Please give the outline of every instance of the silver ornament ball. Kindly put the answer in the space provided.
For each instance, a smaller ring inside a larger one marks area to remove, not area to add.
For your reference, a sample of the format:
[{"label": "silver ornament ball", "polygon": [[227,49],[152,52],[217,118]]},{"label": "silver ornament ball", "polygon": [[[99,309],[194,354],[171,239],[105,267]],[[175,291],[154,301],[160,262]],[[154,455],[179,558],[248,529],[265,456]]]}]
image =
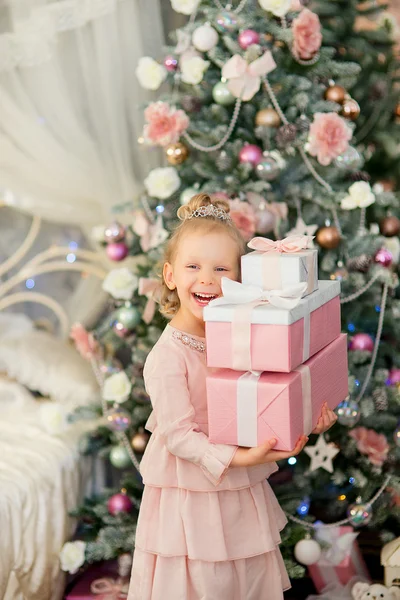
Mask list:
[{"label": "silver ornament ball", "polygon": [[355,401],[351,400],[346,400],[339,404],[336,410],[337,415],[339,424],[344,426],[351,427],[355,425],[359,421],[361,414],[360,408],[359,404]]},{"label": "silver ornament ball", "polygon": [[129,303],[124,304],[126,305],[117,310],[116,317],[119,323],[124,327],[129,330],[133,330],[141,321],[141,314],[137,307],[134,306]]},{"label": "silver ornament ball", "polygon": [[234,103],[236,99],[231,93],[226,82],[219,82],[213,87],[212,94],[213,98],[216,103],[221,105],[226,106],[230,105]]},{"label": "silver ornament ball", "polygon": [[219,31],[226,33],[232,33],[238,29],[239,25],[237,16],[233,12],[227,11],[221,11],[216,18],[216,25]]},{"label": "silver ornament ball", "polygon": [[275,179],[279,175],[280,169],[278,164],[276,160],[271,156],[267,156],[262,159],[257,165],[255,170],[258,178],[267,181],[271,181]]},{"label": "silver ornament ball", "polygon": [[361,167],[363,163],[362,158],[357,149],[352,146],[348,146],[344,153],[343,153],[336,158],[334,162],[337,167],[344,170],[351,169],[357,169]]},{"label": "silver ornament ball", "polygon": [[118,407],[110,411],[107,415],[107,423],[111,430],[115,431],[119,431],[119,432],[127,430],[131,424],[131,417],[129,413],[125,410],[119,407]]},{"label": "silver ornament ball", "polygon": [[120,469],[123,469],[129,466],[131,461],[129,454],[125,447],[121,445],[117,445],[119,446],[115,446],[111,449],[110,456],[110,461],[113,466]]},{"label": "silver ornament ball", "polygon": [[369,503],[356,502],[355,504],[351,504],[348,508],[347,515],[351,524],[355,527],[365,526],[369,523],[372,518],[373,514],[372,507]]}]

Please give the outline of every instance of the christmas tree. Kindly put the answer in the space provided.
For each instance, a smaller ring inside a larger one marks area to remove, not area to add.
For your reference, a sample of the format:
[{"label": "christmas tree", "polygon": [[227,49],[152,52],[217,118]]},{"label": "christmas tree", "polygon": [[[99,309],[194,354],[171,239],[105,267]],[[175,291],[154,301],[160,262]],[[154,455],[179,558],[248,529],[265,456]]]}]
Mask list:
[{"label": "christmas tree", "polygon": [[[398,160],[390,150],[400,139],[398,81],[392,40],[385,20],[366,35],[357,33],[355,26],[358,7],[355,2],[315,2],[315,12],[289,0],[245,0],[224,8],[218,0],[171,0],[173,9],[188,16],[188,23],[177,31],[164,57],[142,57],[136,72],[143,87],[154,90],[154,102],[144,108],[143,152],[161,146],[168,166],[151,170],[144,183],[140,209],[129,215],[129,226],[112,223],[99,236],[110,259],[123,262],[128,254],[135,259],[133,268],[123,264],[109,273],[103,286],[110,294],[110,309],[98,328],[90,335],[77,325],[72,334],[81,350],[92,362],[104,395],[100,428],[82,440],[82,453],[101,452],[121,474],[121,481],[101,497],[88,500],[76,513],[81,519],[81,532],[88,542],[82,560],[92,561],[114,557],[132,550],[142,486],[137,466],[148,439],[144,426],[151,409],[141,376],[145,358],[166,324],[156,310],[158,264],[162,256],[163,244],[175,222],[176,208],[200,190],[230,201],[232,217],[247,241],[257,233],[278,239],[294,233],[314,235],[320,258],[320,278],[342,281],[342,329],[349,334],[350,397],[338,407],[339,422],[321,439],[311,439],[307,451],[283,464],[273,487],[290,521],[284,532],[282,547],[290,577],[301,577],[305,570],[293,557],[293,548],[318,518],[327,523],[349,518],[352,525],[379,528],[383,540],[388,541],[400,529],[400,481],[397,470],[400,456],[400,299],[397,272],[399,260],[399,199],[393,189],[399,179]],[[387,86],[378,125],[371,127],[376,101],[370,92],[383,86]],[[322,468],[315,455],[316,442],[328,452],[330,458]],[[386,61],[370,60],[370,48],[379,53],[383,44]],[[391,190],[381,178],[381,163],[383,176],[391,180]],[[377,7],[363,15],[376,17]]]}]

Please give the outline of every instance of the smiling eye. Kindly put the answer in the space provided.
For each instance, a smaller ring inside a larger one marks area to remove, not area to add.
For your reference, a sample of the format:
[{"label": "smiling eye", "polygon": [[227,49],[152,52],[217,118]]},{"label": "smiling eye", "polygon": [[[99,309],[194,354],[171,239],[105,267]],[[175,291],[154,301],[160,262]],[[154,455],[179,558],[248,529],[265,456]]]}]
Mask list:
[{"label": "smiling eye", "polygon": [[215,268],[217,269],[215,270],[219,271],[223,272],[228,270],[227,269],[222,267]]},{"label": "smiling eye", "polygon": [[187,268],[191,269],[195,269],[198,267],[195,265],[187,265]]}]

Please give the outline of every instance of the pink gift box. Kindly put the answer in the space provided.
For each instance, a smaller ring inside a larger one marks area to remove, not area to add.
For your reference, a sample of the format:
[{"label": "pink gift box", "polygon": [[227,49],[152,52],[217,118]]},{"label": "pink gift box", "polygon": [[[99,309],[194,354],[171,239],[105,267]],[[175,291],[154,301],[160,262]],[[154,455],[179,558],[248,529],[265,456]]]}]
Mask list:
[{"label": "pink gift box", "polygon": [[91,586],[94,581],[106,578],[115,581],[118,579],[118,568],[117,561],[108,561],[106,562],[100,562],[90,566],[82,575],[78,575],[76,581],[72,584],[72,588],[66,595],[64,600],[95,600],[100,598],[100,595],[91,592]]},{"label": "pink gift box", "polygon": [[209,367],[215,367],[239,370],[249,370],[283,372],[290,372],[338,337],[341,331],[340,312],[340,283],[336,281],[323,281],[319,281],[319,289],[301,300],[296,307],[290,310],[264,303],[254,307],[251,313],[251,319],[248,354],[248,359],[242,359],[242,351],[238,359],[237,346],[245,344],[243,335],[235,333],[238,311],[243,307],[233,305],[217,306],[206,306],[203,312],[206,328],[207,350],[207,363]]},{"label": "pink gift box", "polygon": [[[339,564],[335,565],[323,555],[321,559],[316,563],[308,567],[309,574],[319,594],[329,584],[339,584],[345,586],[350,580],[356,576],[369,580],[369,575],[364,561],[356,541],[354,541],[348,553]],[[337,528],[335,535],[340,536],[353,532],[353,528],[348,526]]]},{"label": "pink gift box", "polygon": [[253,447],[270,438],[277,438],[276,449],[288,451],[293,449],[300,435],[308,435],[316,425],[325,401],[332,409],[345,399],[348,393],[347,348],[347,336],[343,333],[333,342],[291,373],[246,373],[225,369],[216,370],[207,376],[207,386],[209,437],[211,442]]}]

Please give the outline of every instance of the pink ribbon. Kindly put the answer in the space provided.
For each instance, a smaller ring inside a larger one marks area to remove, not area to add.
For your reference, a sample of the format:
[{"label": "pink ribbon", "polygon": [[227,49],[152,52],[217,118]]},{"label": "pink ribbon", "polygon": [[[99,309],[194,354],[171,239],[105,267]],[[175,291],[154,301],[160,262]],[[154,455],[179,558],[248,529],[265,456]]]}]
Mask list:
[{"label": "pink ribbon", "polygon": [[276,64],[270,51],[266,51],[261,57],[248,64],[246,60],[238,54],[232,56],[222,68],[222,77],[228,80],[228,88],[234,97],[240,98],[244,101],[250,100],[259,90],[261,83],[261,77],[266,75],[276,68]]},{"label": "pink ribbon", "polygon": [[143,251],[147,252],[151,249],[157,247],[167,239],[168,233],[163,224],[163,220],[160,214],[152,224],[142,212],[135,212],[132,228],[135,234],[140,237],[140,244]]},{"label": "pink ribbon", "polygon": [[[262,277],[264,288],[276,287],[282,287],[281,268],[280,259],[283,254],[293,254],[307,250],[311,247],[313,236],[301,235],[294,235],[280,240],[274,241],[268,238],[260,237],[255,237],[248,243],[248,247],[263,253]],[[307,290],[307,294],[311,293],[314,289],[316,262],[316,257],[313,253],[309,253],[306,257],[301,258],[303,267],[306,272]]]},{"label": "pink ribbon", "polygon": [[128,595],[129,583],[121,579],[115,580],[111,578],[102,578],[92,582],[91,587],[91,593],[98,595],[98,600],[122,600],[126,599]]},{"label": "pink ribbon", "polygon": [[255,237],[247,244],[249,248],[262,252],[294,253],[311,248],[311,243],[314,236],[305,236],[297,235],[295,236],[290,236],[281,240],[274,241],[268,238],[260,237]]},{"label": "pink ribbon", "polygon": [[145,307],[142,317],[145,323],[149,324],[152,320],[154,316],[156,308],[156,302],[157,292],[160,292],[161,288],[160,280],[153,278],[149,278],[141,277],[139,281],[138,291],[139,295],[145,295],[148,300]]}]

